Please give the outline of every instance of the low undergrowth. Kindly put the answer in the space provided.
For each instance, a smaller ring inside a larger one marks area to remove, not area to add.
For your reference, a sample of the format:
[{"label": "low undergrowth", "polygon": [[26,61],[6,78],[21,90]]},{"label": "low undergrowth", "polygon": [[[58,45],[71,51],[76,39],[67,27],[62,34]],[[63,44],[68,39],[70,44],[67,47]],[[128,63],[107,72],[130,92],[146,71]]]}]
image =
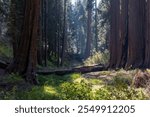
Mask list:
[{"label": "low undergrowth", "polygon": [[105,53],[96,52],[84,61],[84,65],[87,66],[89,66],[95,64],[99,64],[99,63],[103,64],[107,64],[109,60],[109,52],[107,51],[103,52]]},{"label": "low undergrowth", "polygon": [[149,99],[149,97],[145,94],[143,89],[137,89],[132,86],[132,78],[123,76],[122,74],[116,74],[116,76],[112,77],[110,81],[106,83],[105,81],[101,79],[91,78],[87,79],[85,78],[80,74],[73,74],[62,76],[51,75],[47,76],[38,76],[38,79],[40,83],[38,86],[32,86],[29,84],[24,82],[20,76],[18,75],[12,74],[6,77],[4,81],[9,86],[3,86],[1,85],[2,81],[0,84],[1,88],[0,89],[0,99],[6,99],[11,100],[9,99],[26,100],[77,100],[142,100]]},{"label": "low undergrowth", "polygon": [[0,43],[0,57],[5,58],[11,58],[12,56],[12,48],[10,47],[8,47],[10,46],[5,44],[1,42]]}]

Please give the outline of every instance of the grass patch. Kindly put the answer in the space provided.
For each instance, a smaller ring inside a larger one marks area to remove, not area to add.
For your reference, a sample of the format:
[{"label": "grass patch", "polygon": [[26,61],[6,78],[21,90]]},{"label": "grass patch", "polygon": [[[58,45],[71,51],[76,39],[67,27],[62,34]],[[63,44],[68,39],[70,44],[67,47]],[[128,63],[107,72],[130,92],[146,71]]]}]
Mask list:
[{"label": "grass patch", "polygon": [[63,83],[68,82],[72,82],[78,78],[82,77],[81,76],[80,74],[68,74],[70,75],[60,76],[55,75],[43,76],[38,76],[38,79],[40,83],[40,85],[45,85],[43,84],[54,86],[55,87],[56,85],[56,87]]},{"label": "grass patch", "polygon": [[88,79],[88,82],[92,85],[103,85],[104,83],[102,80],[98,79]]}]

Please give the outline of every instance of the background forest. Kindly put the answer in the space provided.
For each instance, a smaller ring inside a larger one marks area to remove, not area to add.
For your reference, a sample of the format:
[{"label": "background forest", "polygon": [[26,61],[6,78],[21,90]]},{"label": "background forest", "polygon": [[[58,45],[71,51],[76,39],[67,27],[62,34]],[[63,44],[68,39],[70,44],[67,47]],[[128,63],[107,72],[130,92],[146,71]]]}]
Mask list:
[{"label": "background forest", "polygon": [[150,67],[150,55],[149,51],[150,41],[149,29],[150,21],[150,0],[0,0],[0,99],[39,99],[82,100],[107,100],[150,99],[150,72],[148,68]]}]

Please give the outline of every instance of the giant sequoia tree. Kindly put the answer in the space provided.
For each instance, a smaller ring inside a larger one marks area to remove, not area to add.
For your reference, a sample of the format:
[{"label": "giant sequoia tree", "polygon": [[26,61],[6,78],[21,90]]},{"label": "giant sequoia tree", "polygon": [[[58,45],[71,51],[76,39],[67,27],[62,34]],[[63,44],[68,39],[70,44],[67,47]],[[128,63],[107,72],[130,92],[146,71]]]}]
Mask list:
[{"label": "giant sequoia tree", "polygon": [[115,67],[120,67],[125,66],[127,58],[128,39],[128,21],[128,0],[112,0],[111,3],[111,16],[112,14],[111,21],[111,27],[110,32],[111,30],[110,41],[110,67],[114,68]]},{"label": "giant sequoia tree", "polygon": [[149,65],[150,63],[148,47],[149,49],[149,4],[150,4],[149,0],[111,0],[111,10],[112,14],[111,19],[111,23],[110,52],[110,67],[113,68],[118,68],[122,67],[133,68],[150,67]]},{"label": "giant sequoia tree", "polygon": [[23,24],[23,28],[21,32],[21,38],[19,39],[19,43],[17,43],[16,56],[15,55],[12,64],[8,67],[8,71],[12,72],[16,72],[22,75],[26,78],[26,80],[32,83],[36,83],[35,76],[35,72],[37,57],[37,43],[38,33],[39,25],[40,7],[40,0],[25,0],[25,10]]},{"label": "giant sequoia tree", "polygon": [[118,48],[117,43],[119,39],[119,18],[120,10],[119,12],[120,5],[119,7],[120,3],[119,0],[112,0],[111,3],[111,11],[112,15],[111,20],[111,30],[110,28],[111,32],[111,37],[110,44],[111,42],[110,47],[110,54],[111,52],[110,57],[110,66],[112,67],[116,66],[117,62],[117,50]]},{"label": "giant sequoia tree", "polygon": [[147,12],[146,13],[146,17],[145,24],[146,22],[145,27],[145,32],[146,30],[145,35],[145,55],[144,58],[145,56],[144,61],[144,67],[149,68],[150,68],[150,49],[149,51],[150,47],[150,0],[147,0],[146,10]]},{"label": "giant sequoia tree", "polygon": [[128,54],[127,67],[141,67],[143,65],[144,57],[144,43],[145,37],[144,33],[145,33],[144,29],[145,17],[145,1],[143,0],[129,0],[129,21],[128,25],[129,25],[128,33],[129,31],[128,36],[128,46],[129,44],[128,50]]}]

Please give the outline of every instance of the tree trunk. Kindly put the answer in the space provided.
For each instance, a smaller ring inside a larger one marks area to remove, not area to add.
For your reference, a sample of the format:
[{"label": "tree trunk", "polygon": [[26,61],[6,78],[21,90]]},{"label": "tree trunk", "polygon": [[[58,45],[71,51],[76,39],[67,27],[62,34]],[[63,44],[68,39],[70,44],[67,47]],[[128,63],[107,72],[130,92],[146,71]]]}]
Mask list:
[{"label": "tree trunk", "polygon": [[98,65],[96,66],[85,66],[77,68],[64,69],[50,70],[38,70],[37,73],[41,75],[51,75],[49,74],[63,75],[74,73],[82,73],[97,72],[107,70],[107,68],[102,65]]},{"label": "tree trunk", "polygon": [[67,26],[66,18],[67,10],[67,0],[64,0],[64,24],[63,31],[62,44],[61,58],[61,65],[62,67],[64,63],[65,53],[66,48],[66,44],[67,38],[66,40],[67,36],[66,34],[67,32],[67,28],[66,30]]},{"label": "tree trunk", "polygon": [[150,49],[149,51],[150,47],[150,0],[147,0],[146,13],[146,20],[145,27],[146,31],[145,35],[146,33],[145,40],[145,58],[144,67],[149,68],[150,68]]},{"label": "tree trunk", "polygon": [[[111,27],[110,31],[111,35],[110,44],[110,67],[113,68],[119,68],[123,67],[130,68],[136,68],[143,67],[144,60],[145,56],[145,7],[146,5],[145,0],[111,0],[111,10],[112,14],[111,21]],[[144,64],[147,64],[148,59],[146,59],[146,63]],[[147,46],[147,54],[149,46]],[[147,35],[149,34],[147,31]],[[147,39],[148,41],[148,36]]]},{"label": "tree trunk", "polygon": [[129,0],[129,26],[128,43],[128,58],[127,67],[135,68],[142,67],[143,65],[144,59],[144,55],[145,51],[144,50],[145,46],[144,42],[145,38],[144,30],[145,31],[144,25],[145,21],[145,1],[143,0]]},{"label": "tree trunk", "polygon": [[91,27],[92,23],[92,5],[93,7],[92,3],[93,1],[92,0],[88,0],[88,4],[87,7],[88,13],[87,26],[87,39],[85,53],[85,59],[89,57],[91,53],[90,50],[91,52],[91,48],[92,36],[92,25]]},{"label": "tree trunk", "polygon": [[118,46],[117,53],[118,53],[117,58],[117,66],[118,68],[125,67],[127,61],[127,57],[128,51],[127,52],[128,48],[128,0],[121,0],[120,5],[121,6],[120,9],[119,14],[120,12],[119,17],[119,33],[118,31],[119,35],[118,43],[117,48]]},{"label": "tree trunk", "polygon": [[97,7],[97,0],[95,0],[95,49],[97,53],[98,51],[98,29],[97,28],[98,24],[98,20]]},{"label": "tree trunk", "polygon": [[114,68],[116,67],[117,62],[118,58],[118,54],[121,54],[116,51],[118,51],[119,39],[119,24],[120,18],[119,20],[120,12],[120,0],[111,0],[111,21],[110,36],[111,34],[110,39],[110,60],[109,67]]},{"label": "tree trunk", "polygon": [[13,62],[8,68],[8,71],[11,72],[16,72],[22,75],[24,75],[25,79],[29,82],[35,84],[36,82],[35,75],[35,71],[37,60],[37,43],[38,33],[39,25],[40,7],[40,0],[26,0],[25,3],[25,14],[23,27],[22,34],[19,45],[18,46],[17,52]]}]

